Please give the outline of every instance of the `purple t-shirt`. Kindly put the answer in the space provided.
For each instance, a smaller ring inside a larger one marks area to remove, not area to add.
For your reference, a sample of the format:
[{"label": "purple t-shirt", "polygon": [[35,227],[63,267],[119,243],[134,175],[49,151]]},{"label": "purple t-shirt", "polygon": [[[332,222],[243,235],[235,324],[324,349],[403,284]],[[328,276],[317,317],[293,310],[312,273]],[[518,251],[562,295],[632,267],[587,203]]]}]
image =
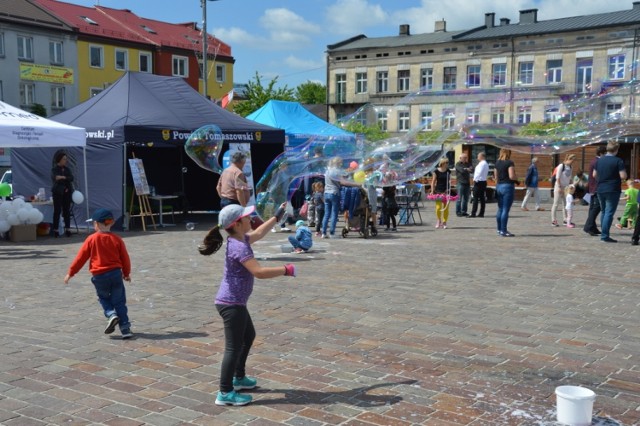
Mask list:
[{"label": "purple t-shirt", "polygon": [[254,279],[253,275],[246,269],[242,263],[253,258],[254,254],[249,242],[249,237],[246,235],[244,240],[240,241],[235,238],[227,238],[226,254],[225,263],[222,281],[216,296],[215,304],[238,305],[246,305],[253,289]]}]

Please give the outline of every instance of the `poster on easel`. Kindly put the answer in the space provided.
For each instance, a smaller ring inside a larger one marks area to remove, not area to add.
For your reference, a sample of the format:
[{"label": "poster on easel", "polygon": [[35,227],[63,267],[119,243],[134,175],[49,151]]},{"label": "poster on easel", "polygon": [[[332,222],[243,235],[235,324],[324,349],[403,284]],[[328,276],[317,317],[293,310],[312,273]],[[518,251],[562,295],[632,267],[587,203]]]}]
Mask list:
[{"label": "poster on easel", "polygon": [[149,195],[150,191],[145,172],[143,164],[142,159],[134,158],[129,159],[129,163],[131,171],[131,174],[135,189],[137,195]]},{"label": "poster on easel", "polygon": [[230,164],[231,156],[236,152],[243,152],[246,156],[246,162],[243,168],[243,173],[247,180],[247,185],[250,191],[250,196],[247,205],[256,205],[255,198],[254,182],[252,170],[250,143],[230,143],[228,152],[224,152],[222,164],[223,168],[227,168]]}]

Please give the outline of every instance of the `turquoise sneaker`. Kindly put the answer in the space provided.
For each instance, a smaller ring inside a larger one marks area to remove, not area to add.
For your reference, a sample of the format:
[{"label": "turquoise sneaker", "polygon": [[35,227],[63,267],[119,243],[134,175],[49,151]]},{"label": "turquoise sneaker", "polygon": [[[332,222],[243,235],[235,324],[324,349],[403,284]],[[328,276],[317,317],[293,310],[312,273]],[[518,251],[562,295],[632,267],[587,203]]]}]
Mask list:
[{"label": "turquoise sneaker", "polygon": [[246,376],[242,378],[233,377],[233,384],[234,390],[238,391],[239,390],[254,389],[257,385],[257,380],[254,378],[247,376]]},{"label": "turquoise sneaker", "polygon": [[229,406],[227,405],[236,406],[243,406],[249,404],[252,400],[252,396],[238,393],[236,391],[232,391],[225,394],[218,392],[215,404],[221,406]]}]

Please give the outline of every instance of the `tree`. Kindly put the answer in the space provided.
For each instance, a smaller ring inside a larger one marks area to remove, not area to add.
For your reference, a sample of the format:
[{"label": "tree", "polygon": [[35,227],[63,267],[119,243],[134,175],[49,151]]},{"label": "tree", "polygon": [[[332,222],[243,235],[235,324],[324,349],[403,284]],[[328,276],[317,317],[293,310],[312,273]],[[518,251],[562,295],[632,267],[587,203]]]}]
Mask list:
[{"label": "tree", "polygon": [[358,121],[354,120],[350,120],[341,127],[345,130],[351,132],[355,134],[363,134],[367,141],[376,141],[384,139],[389,137],[388,133],[382,130],[378,124],[370,125],[365,125]]},{"label": "tree", "polygon": [[35,103],[31,106],[31,112],[36,115],[46,118],[47,116],[47,111],[43,104]]},{"label": "tree", "polygon": [[238,114],[244,117],[252,113],[260,108],[270,100],[275,100],[294,101],[294,91],[286,86],[276,89],[274,88],[278,77],[273,78],[266,87],[263,86],[258,72],[256,72],[254,80],[248,82],[245,91],[246,100],[237,103],[233,105],[233,111]]},{"label": "tree", "polygon": [[297,101],[303,104],[326,104],[326,86],[316,82],[313,82],[308,80],[308,81],[299,85],[296,89],[295,94]]}]

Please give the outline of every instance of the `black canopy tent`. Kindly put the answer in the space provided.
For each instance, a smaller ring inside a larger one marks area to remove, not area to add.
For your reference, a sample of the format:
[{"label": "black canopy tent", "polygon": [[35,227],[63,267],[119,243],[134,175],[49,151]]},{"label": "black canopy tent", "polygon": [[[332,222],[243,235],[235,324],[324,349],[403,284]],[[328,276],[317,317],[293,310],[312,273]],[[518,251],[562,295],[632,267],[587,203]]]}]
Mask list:
[{"label": "black canopy tent", "polygon": [[[181,77],[167,77],[144,73],[128,72],[111,86],[93,98],[51,118],[55,121],[86,128],[87,142],[88,198],[90,212],[101,206],[124,214],[126,185],[131,183],[126,162],[133,154],[143,160],[148,181],[162,193],[182,192],[194,210],[216,210],[220,202],[214,188],[220,175],[198,167],[185,153],[183,147],[191,132],[203,126],[214,124],[221,129],[226,143],[250,143],[254,177],[259,178],[274,158],[284,150],[285,131],[248,120],[219,107],[195,91]],[[15,190],[30,193],[32,187],[49,187],[52,151],[45,149],[12,149],[12,166]],[[77,154],[70,149],[70,155],[77,158],[78,167],[83,167],[81,151]]]}]

